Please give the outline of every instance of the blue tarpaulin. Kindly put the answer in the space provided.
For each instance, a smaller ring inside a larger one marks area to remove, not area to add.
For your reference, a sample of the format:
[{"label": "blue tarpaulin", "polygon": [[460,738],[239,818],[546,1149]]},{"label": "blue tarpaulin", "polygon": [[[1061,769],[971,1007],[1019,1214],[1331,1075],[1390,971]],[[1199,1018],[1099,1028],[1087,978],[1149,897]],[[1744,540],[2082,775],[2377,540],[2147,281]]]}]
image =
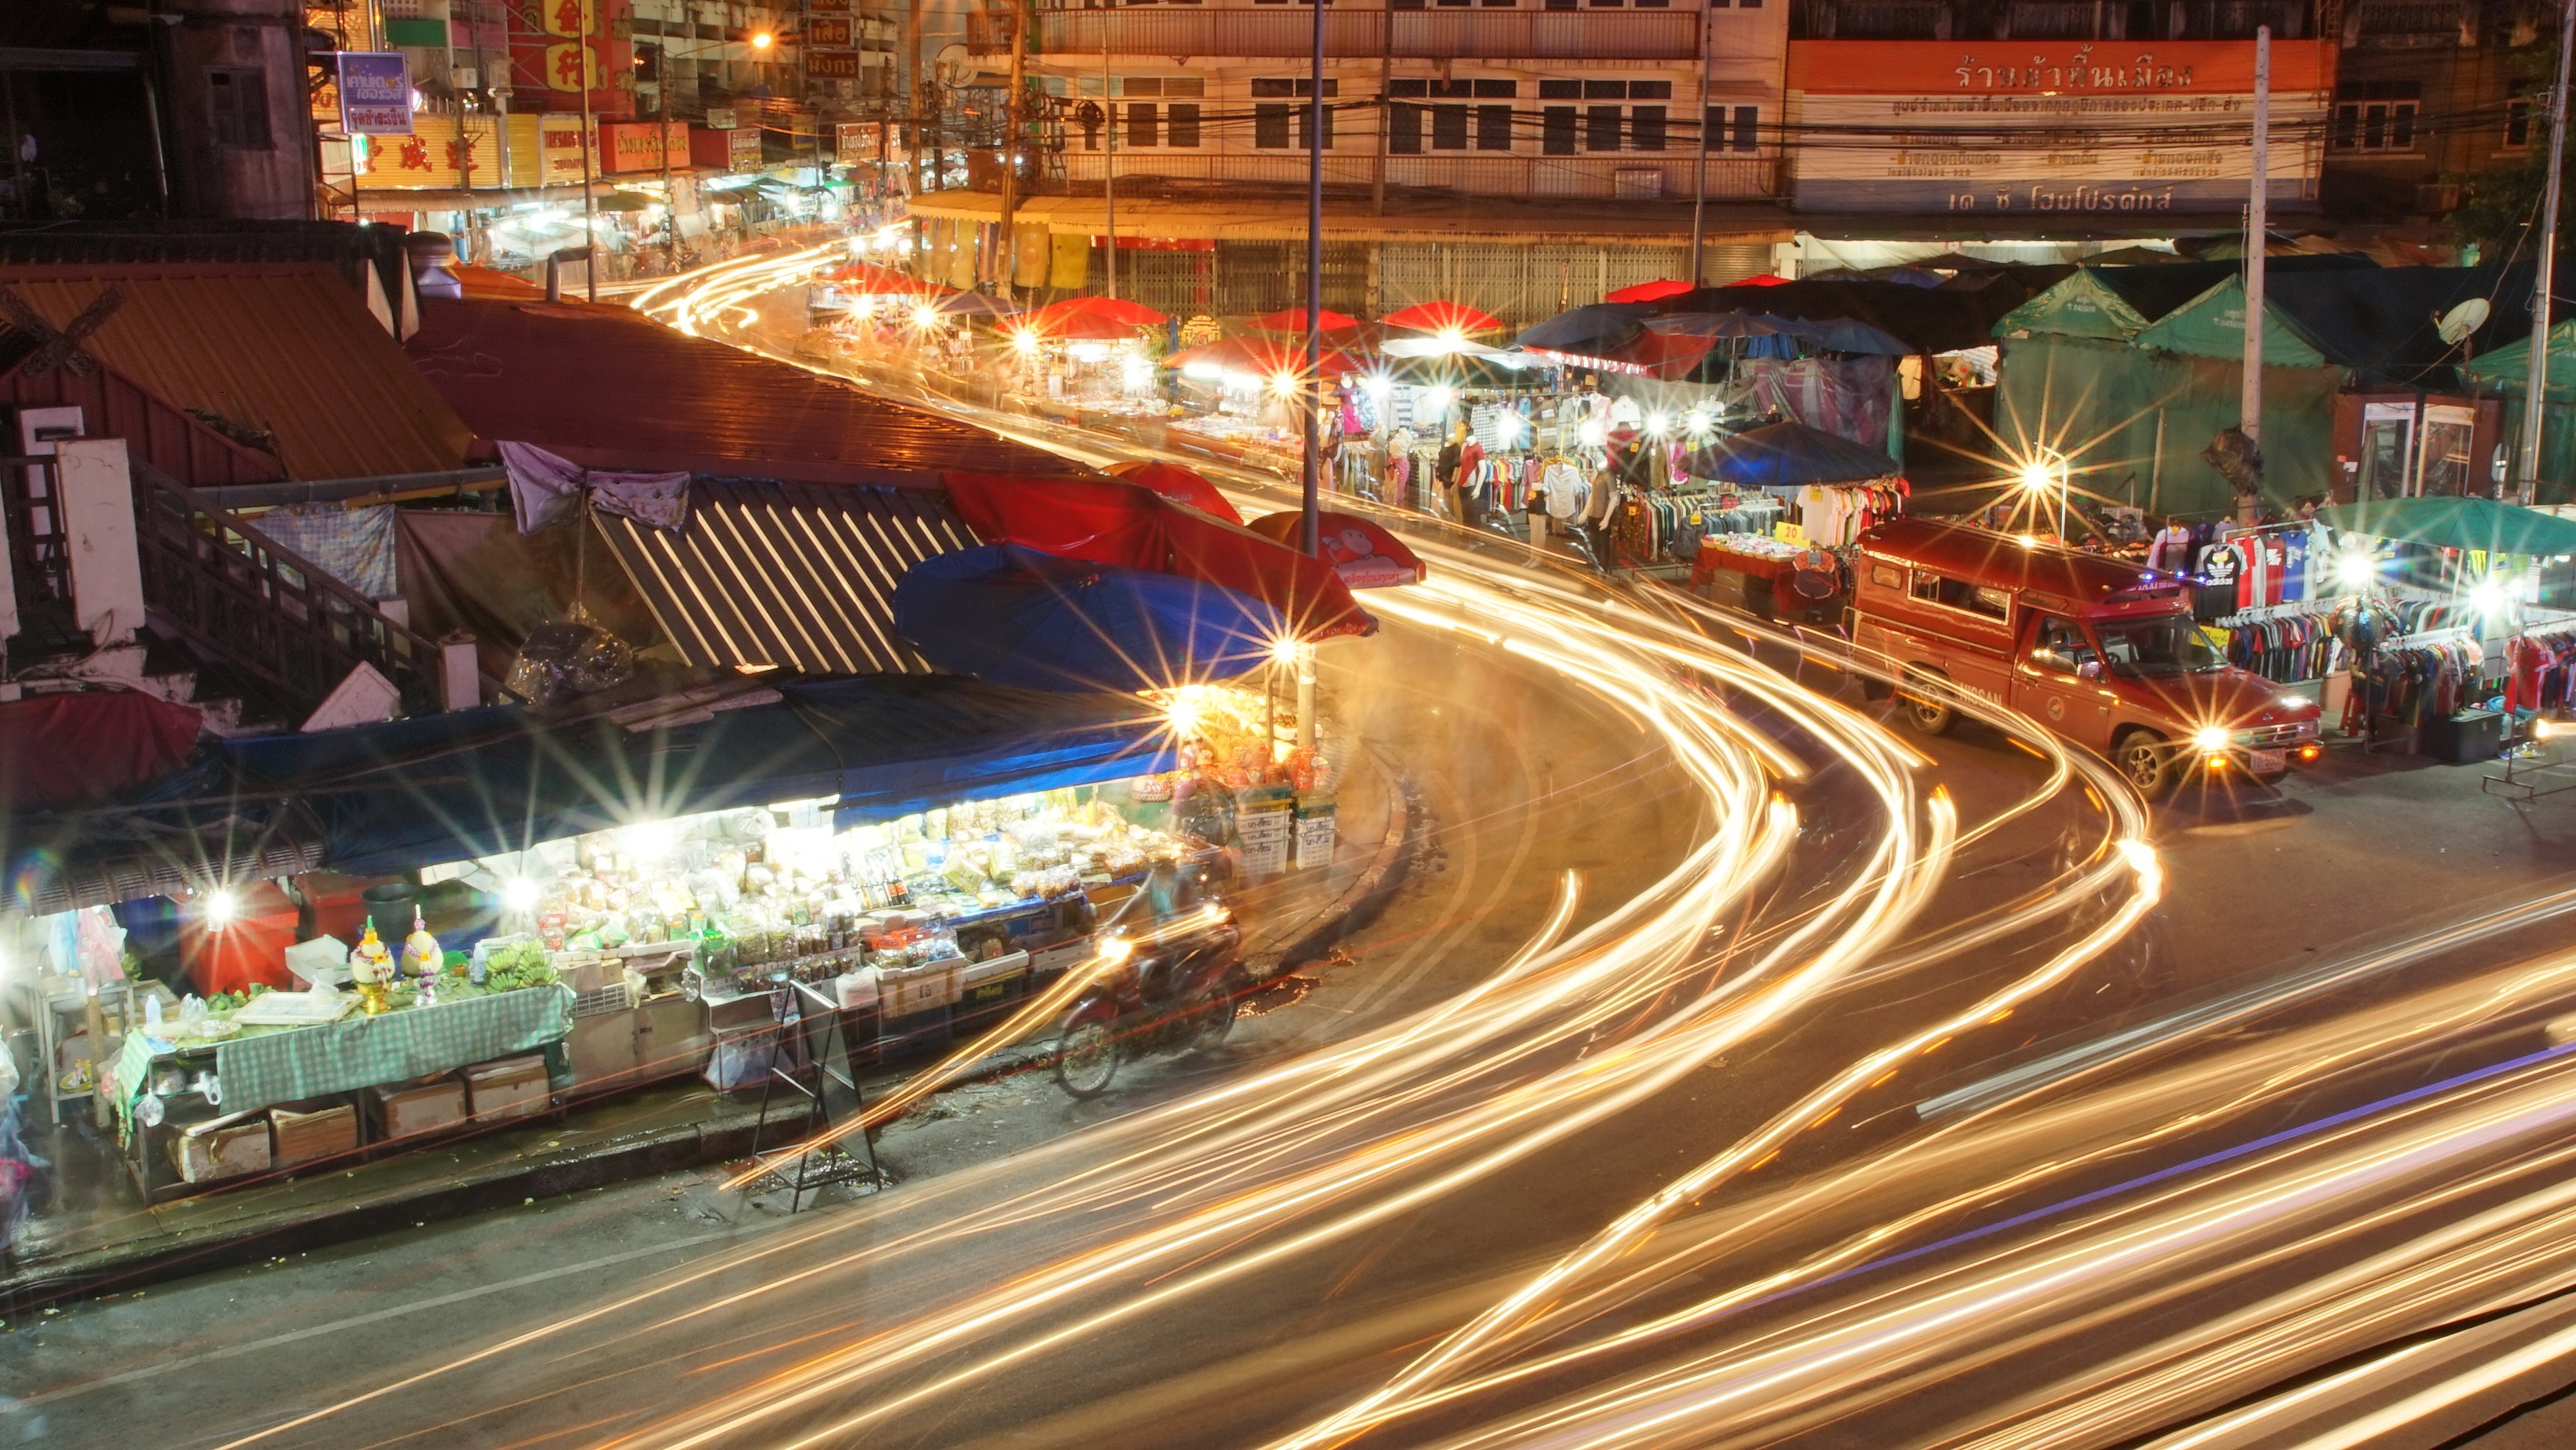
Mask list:
[{"label": "blue tarpaulin", "polygon": [[1797,422],[1785,421],[1745,431],[1693,450],[1685,464],[1692,475],[1748,486],[1789,487],[1817,484],[1864,482],[1897,474],[1899,466],[1888,453]]},{"label": "blue tarpaulin", "polygon": [[338,731],[234,740],[157,790],[139,808],[174,826],[222,821],[238,803],[290,801],[298,831],[319,836],[321,865],[363,874],[520,850],[536,843],[630,823],[791,800],[830,798],[844,827],[966,800],[1124,778],[1172,766],[1159,712],[1129,697],[1029,692],[949,677],[883,676],[785,687],[778,703],[721,711],[710,719],[632,732],[604,718],[545,723],[518,707],[491,707]]},{"label": "blue tarpaulin", "polygon": [[1141,690],[1239,676],[1269,660],[1274,643],[1292,634],[1282,613],[1252,596],[1193,578],[1069,559],[1014,545],[991,545],[939,555],[913,566],[895,590],[895,627],[936,666],[1000,684],[1040,690]]}]

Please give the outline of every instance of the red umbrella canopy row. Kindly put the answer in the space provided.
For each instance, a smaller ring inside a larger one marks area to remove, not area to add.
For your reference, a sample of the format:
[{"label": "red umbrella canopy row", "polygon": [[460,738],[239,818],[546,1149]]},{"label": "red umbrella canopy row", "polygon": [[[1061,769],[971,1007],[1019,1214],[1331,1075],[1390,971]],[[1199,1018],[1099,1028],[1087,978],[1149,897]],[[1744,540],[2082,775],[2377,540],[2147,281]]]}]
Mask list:
[{"label": "red umbrella canopy row", "polygon": [[1498,330],[1504,326],[1501,320],[1475,308],[1456,302],[1436,301],[1405,307],[1380,318],[1387,325],[1416,331],[1474,333]]},{"label": "red umbrella canopy row", "polygon": [[[1283,376],[1304,376],[1306,368],[1306,352],[1302,343],[1273,338],[1243,338],[1237,337],[1177,352],[1162,359],[1165,367],[1186,367],[1196,363],[1267,379]],[[1368,371],[1368,364],[1356,354],[1329,347],[1321,355],[1320,370],[1325,377]]]},{"label": "red umbrella canopy row", "polygon": [[986,544],[1016,544],[1060,557],[1193,578],[1256,598],[1276,609],[1302,640],[1374,633],[1378,623],[1352,599],[1349,587],[1327,562],[1301,554],[1246,528],[1209,516],[1139,485],[1115,479],[1038,481],[1004,476],[952,473],[945,478],[952,507]]}]

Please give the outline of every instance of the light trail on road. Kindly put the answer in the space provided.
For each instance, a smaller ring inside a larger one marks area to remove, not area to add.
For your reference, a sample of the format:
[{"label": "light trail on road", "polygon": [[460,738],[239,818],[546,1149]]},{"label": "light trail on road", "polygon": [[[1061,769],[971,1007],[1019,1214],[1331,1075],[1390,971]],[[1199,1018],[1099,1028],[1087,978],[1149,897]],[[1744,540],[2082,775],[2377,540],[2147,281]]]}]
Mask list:
[{"label": "light trail on road", "polygon": [[[2303,1277],[2253,1308],[2125,1349],[2117,1369],[1915,1420],[1889,1443],[2083,1444],[2214,1407],[2211,1359],[2271,1325],[2281,1337],[2240,1376],[2314,1362],[2331,1311],[2379,1333],[2458,1303],[2421,1287],[2434,1266],[2495,1299],[2553,1269],[2539,1247],[2576,1198],[2525,1191],[2459,1233],[2406,1224],[2391,1195],[2427,1173],[2506,1195],[2576,1112],[2576,1088],[2554,1055],[2156,1181],[2132,1180],[2138,1153],[2196,1143],[2299,1091],[2323,1091],[2380,1055],[2544,1008],[2571,990],[2566,970],[2547,965],[2340,1017],[2298,1036],[2230,1048],[2226,1033],[2300,993],[2258,994],[2014,1080],[1867,1153],[1773,1186],[1765,1171],[1831,1126],[1930,1086],[1950,1046],[2083,979],[2156,905],[2162,880],[2143,805],[2109,766],[1972,697],[1957,704],[2039,758],[2037,781],[1972,813],[1930,779],[1927,756],[1868,714],[1793,681],[1729,639],[1783,651],[1804,642],[1687,602],[1537,566],[1520,547],[1390,513],[1433,570],[1425,584],[1369,596],[1392,636],[1427,640],[1617,712],[1696,792],[1699,832],[1663,877],[1614,900],[1567,876],[1542,926],[1467,991],[1298,1055],[1249,1063],[1186,1095],[1097,1124],[997,1170],[929,1181],[797,1224],[621,1295],[424,1364],[221,1443],[383,1443],[471,1435],[637,1447],[821,1446],[999,1433],[972,1416],[1008,1385],[1309,1272],[1426,1213],[1461,1215],[1576,1141],[1669,1113],[1692,1084],[1863,998],[1901,986],[1917,1010],[1809,1080],[1786,1084],[1750,1131],[1680,1139],[1647,1184],[1582,1186],[1583,1225],[1436,1297],[1429,1320],[1394,1326],[1247,1444],[1657,1445],[1763,1443],[1870,1410],[2144,1305],[2172,1267],[2176,1294],[2239,1261],[2349,1245],[2370,1267]],[[763,302],[842,253],[824,247],[724,263],[648,290],[637,304],[675,327],[797,362],[758,334]],[[2043,810],[2075,819],[2067,861],[2002,904],[1944,902],[1970,851]],[[638,1409],[567,1396],[559,1424],[480,1386],[537,1353],[568,1384],[627,1384]],[[1867,803],[1859,838],[1819,853],[1800,837],[1829,788]],[[955,407],[1000,432],[1096,461],[1118,449]],[[974,1274],[925,1281],[908,1266],[972,1254]]]}]

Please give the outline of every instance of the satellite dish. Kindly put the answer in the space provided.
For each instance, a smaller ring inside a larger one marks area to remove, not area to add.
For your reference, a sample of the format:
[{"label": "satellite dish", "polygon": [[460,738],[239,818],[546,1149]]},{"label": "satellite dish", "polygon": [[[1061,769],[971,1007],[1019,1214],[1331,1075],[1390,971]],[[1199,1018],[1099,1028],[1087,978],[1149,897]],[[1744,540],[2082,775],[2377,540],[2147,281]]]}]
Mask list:
[{"label": "satellite dish", "polygon": [[2460,303],[2440,318],[2437,324],[2437,333],[2445,344],[2455,346],[2462,343],[2488,320],[2491,311],[2490,304],[2483,298],[2472,298]]},{"label": "satellite dish", "polygon": [[959,43],[951,43],[944,46],[935,56],[933,62],[934,75],[939,83],[953,88],[965,86],[973,77],[976,69],[967,47]]}]

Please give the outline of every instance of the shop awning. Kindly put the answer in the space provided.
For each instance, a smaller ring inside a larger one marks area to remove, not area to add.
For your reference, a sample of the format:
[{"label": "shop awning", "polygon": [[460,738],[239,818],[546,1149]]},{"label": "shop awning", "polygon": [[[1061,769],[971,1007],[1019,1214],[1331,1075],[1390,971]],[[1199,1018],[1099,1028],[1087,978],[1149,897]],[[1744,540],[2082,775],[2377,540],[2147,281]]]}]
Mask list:
[{"label": "shop awning", "polygon": [[2317,521],[2337,530],[2438,547],[2524,555],[2576,555],[2576,521],[2482,497],[2421,497],[2331,505],[2317,510]]},{"label": "shop awning", "polygon": [[1245,528],[1216,520],[1138,486],[1118,481],[1034,481],[983,476],[951,475],[949,497],[958,515],[988,543],[1015,543],[1065,557],[1182,575],[1245,593],[1274,607],[1306,639],[1375,632],[1377,622],[1359,607],[1344,584],[1325,563],[1288,549]]},{"label": "shop awning", "polygon": [[690,485],[690,513],[685,530],[664,530],[621,516],[598,514],[595,521],[667,639],[691,667],[774,668],[815,676],[927,672],[931,667],[893,628],[893,593],[906,572],[926,558],[974,546],[978,542],[935,492],[915,489],[698,479]]},{"label": "shop awning", "polygon": [[845,826],[970,799],[1121,778],[1168,766],[1160,713],[1127,696],[1046,694],[945,676],[886,676],[784,687],[777,703],[725,711],[701,721],[630,732],[605,717],[547,723],[516,707],[493,707],[329,732],[236,740],[156,794],[164,821],[228,816],[235,808],[290,800],[306,823],[319,865],[362,874],[516,851],[540,842],[615,826],[788,800],[832,798]]}]

